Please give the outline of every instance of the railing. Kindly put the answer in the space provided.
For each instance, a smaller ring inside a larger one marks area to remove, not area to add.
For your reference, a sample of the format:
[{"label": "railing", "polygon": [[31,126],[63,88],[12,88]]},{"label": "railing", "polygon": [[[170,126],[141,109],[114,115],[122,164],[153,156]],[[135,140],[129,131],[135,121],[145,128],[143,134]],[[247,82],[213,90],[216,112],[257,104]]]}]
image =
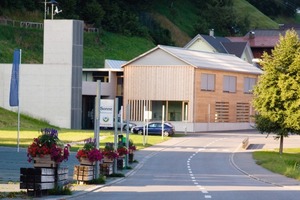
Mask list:
[{"label": "railing", "polygon": [[11,26],[15,27],[28,28],[43,29],[43,23],[32,22],[20,21],[13,20],[7,19],[0,19],[0,24],[2,25]]},{"label": "railing", "polygon": [[[13,27],[30,28],[39,29],[43,29],[43,23],[32,22],[24,21],[19,21],[7,19],[0,19],[0,25],[13,26]],[[84,28],[85,33],[86,32],[97,33],[99,32],[99,28]]]}]

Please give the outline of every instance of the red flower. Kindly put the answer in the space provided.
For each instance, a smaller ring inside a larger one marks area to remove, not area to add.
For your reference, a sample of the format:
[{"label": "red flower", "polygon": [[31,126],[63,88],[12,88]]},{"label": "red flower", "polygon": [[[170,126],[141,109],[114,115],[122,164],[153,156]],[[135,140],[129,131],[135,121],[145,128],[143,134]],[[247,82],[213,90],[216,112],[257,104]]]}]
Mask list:
[{"label": "red flower", "polygon": [[96,148],[95,140],[94,140],[90,138],[90,139],[85,140],[85,144],[83,148],[84,149],[79,150],[76,155],[76,159],[77,158],[79,162],[81,158],[88,158],[90,162],[101,161],[103,157],[102,152]]},{"label": "red flower", "polygon": [[54,129],[42,129],[42,134],[38,138],[34,138],[34,140],[32,144],[28,146],[27,153],[28,161],[31,162],[34,157],[43,157],[46,155],[50,155],[52,160],[58,163],[69,160],[68,159],[69,153],[69,149],[70,145],[64,146],[62,142],[58,139],[57,135],[57,131]]},{"label": "red flower", "polygon": [[119,156],[123,156],[129,153],[128,152],[128,151],[126,147],[124,146],[120,146],[122,147],[118,147],[117,151],[119,155]]}]

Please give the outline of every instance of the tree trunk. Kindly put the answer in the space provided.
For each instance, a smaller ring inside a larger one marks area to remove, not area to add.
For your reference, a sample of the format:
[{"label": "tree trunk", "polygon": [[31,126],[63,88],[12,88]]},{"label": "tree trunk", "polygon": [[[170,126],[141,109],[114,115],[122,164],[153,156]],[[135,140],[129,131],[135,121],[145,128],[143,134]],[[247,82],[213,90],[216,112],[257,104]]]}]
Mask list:
[{"label": "tree trunk", "polygon": [[282,134],[280,137],[280,144],[279,153],[282,154],[283,152],[283,141],[284,137]]}]

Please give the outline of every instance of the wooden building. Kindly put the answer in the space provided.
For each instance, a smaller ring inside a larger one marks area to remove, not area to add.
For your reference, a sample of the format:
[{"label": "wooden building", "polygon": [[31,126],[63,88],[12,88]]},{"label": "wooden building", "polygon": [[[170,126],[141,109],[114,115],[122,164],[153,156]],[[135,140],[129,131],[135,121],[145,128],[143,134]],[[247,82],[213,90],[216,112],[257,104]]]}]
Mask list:
[{"label": "wooden building", "polygon": [[252,89],[262,71],[258,68],[233,55],[191,50],[182,48],[158,45],[158,46],[139,56],[128,62],[122,66],[124,70],[124,91],[123,104],[125,107],[130,106],[130,120],[135,121],[143,121],[144,115],[144,111],[152,111],[152,121],[161,120],[164,115],[166,120],[172,122],[175,126],[177,131],[185,131],[192,132],[203,131],[232,130],[251,129],[251,116],[254,112],[251,106],[251,101],[253,97]]}]

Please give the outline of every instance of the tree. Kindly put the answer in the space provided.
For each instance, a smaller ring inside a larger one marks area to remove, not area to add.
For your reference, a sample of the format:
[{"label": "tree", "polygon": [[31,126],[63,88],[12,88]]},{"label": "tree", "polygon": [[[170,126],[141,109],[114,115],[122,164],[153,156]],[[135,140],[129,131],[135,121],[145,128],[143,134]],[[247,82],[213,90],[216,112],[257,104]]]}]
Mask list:
[{"label": "tree", "polygon": [[285,36],[280,35],[279,41],[270,55],[266,53],[264,53],[261,64],[263,68],[264,72],[254,90],[253,106],[260,113],[255,116],[256,128],[262,133],[273,133],[278,134],[276,138],[280,138],[280,146],[279,153],[283,153],[283,138],[288,136],[290,134],[300,134],[300,40],[295,30],[287,30]]}]

